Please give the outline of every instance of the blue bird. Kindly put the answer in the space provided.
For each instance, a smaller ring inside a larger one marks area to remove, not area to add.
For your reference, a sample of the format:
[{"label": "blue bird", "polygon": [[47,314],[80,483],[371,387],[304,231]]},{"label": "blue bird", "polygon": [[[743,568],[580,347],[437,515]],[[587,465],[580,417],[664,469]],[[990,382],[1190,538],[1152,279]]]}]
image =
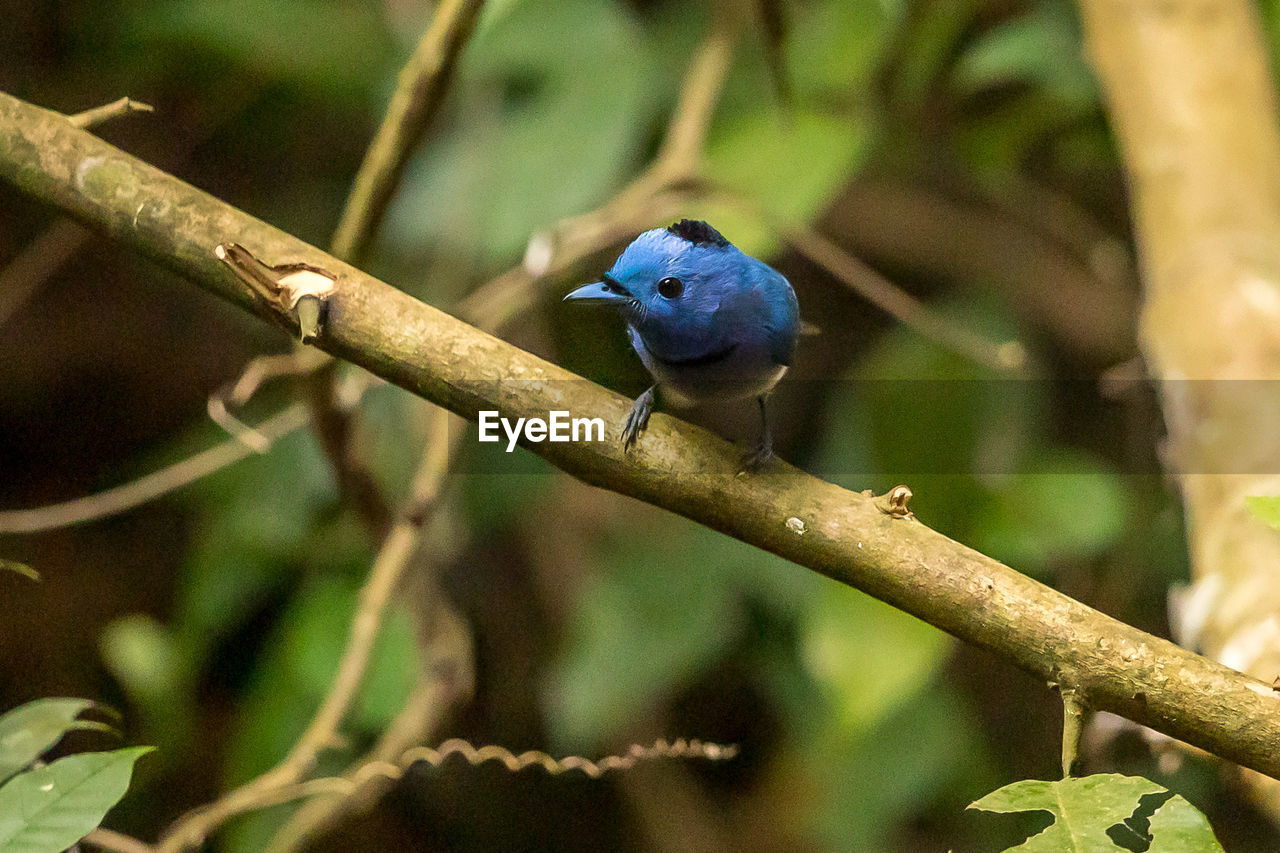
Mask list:
[{"label": "blue bird", "polygon": [[689,404],[756,398],[762,425],[755,447],[743,460],[745,469],[756,470],[772,457],[772,442],[766,407],[767,396],[791,364],[800,328],[798,301],[786,278],[766,264],[743,253],[706,222],[684,219],[670,226],[644,232],[627,247],[601,281],[583,286],[565,296],[566,301],[610,305],[625,318],[632,346],[656,382],[636,400],[622,431],[624,447],[630,449],[647,425],[658,388],[677,401]]}]

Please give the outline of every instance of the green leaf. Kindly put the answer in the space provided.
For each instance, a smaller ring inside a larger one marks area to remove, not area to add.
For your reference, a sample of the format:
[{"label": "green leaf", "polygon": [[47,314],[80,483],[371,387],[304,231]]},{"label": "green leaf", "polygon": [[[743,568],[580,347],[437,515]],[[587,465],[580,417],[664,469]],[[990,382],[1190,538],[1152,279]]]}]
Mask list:
[{"label": "green leaf", "polygon": [[108,752],[83,753],[66,757],[44,767],[16,776],[0,787],[0,853],[57,853],[71,846],[99,825],[104,816],[124,795],[128,788],[135,761],[153,747],[134,747]]},{"label": "green leaf", "polygon": [[[454,95],[458,103],[471,105],[428,146],[410,168],[384,228],[383,242],[396,251],[454,251],[471,260],[479,251],[487,264],[508,263],[523,251],[531,234],[566,216],[582,213],[601,203],[631,172],[644,151],[643,135],[660,105],[661,88],[650,83],[661,68],[666,46],[649,45],[637,19],[621,4],[582,0],[560,0],[554,3],[513,3],[488,16],[461,60]],[[432,300],[446,298],[436,290]]]},{"label": "green leaf", "polygon": [[10,711],[0,718],[0,783],[20,771],[57,743],[68,731],[90,729],[109,729],[103,723],[77,720],[78,715],[95,704],[89,700],[70,698],[47,698],[30,702]]},{"label": "green leaf", "polygon": [[[1011,850],[1038,853],[1067,850],[1078,851],[1125,851],[1108,836],[1108,830],[1123,824],[1136,812],[1141,809],[1140,799],[1146,795],[1168,793],[1162,786],[1144,778],[1109,773],[1056,781],[1024,780],[1002,787],[971,804],[969,808],[1000,813],[1048,810],[1056,819],[1049,827]],[[1161,853],[1210,853],[1222,850],[1205,818],[1181,797],[1174,796],[1161,805],[1150,819],[1151,850]]]},{"label": "green leaf", "polygon": [[39,573],[27,565],[16,561],[0,559],[0,571],[11,571],[38,582],[41,579]]},{"label": "green leaf", "polygon": [[1100,99],[1099,88],[1080,50],[1081,36],[1073,11],[1064,4],[1035,4],[1030,12],[992,29],[959,59],[954,70],[954,82],[963,93],[972,94],[981,90],[1017,83],[1042,88],[1053,96],[1061,108],[1089,109],[1096,106]]},{"label": "green leaf", "polygon": [[1201,853],[1205,851],[1219,851],[1223,849],[1214,834],[1205,816],[1183,797],[1175,795],[1161,806],[1151,818],[1149,824],[1152,843],[1149,849],[1153,853]]},{"label": "green leaf", "polygon": [[1247,496],[1245,500],[1246,507],[1254,516],[1274,529],[1280,530],[1280,497]]},{"label": "green leaf", "polygon": [[985,762],[979,722],[955,687],[942,681],[917,692],[911,701],[902,703],[868,729],[851,733],[823,702],[814,702],[794,715],[801,733],[792,760],[809,767],[815,800],[810,819],[821,843],[816,849],[855,851],[897,851],[907,849],[892,833],[948,791],[971,784]]},{"label": "green leaf", "polygon": [[151,616],[144,614],[132,614],[115,620],[107,626],[100,639],[100,646],[104,662],[132,700],[141,703],[173,702],[178,698],[180,684],[179,655],[172,633]]},{"label": "green leaf", "polygon": [[324,531],[316,527],[316,519],[333,500],[334,490],[329,464],[311,437],[300,432],[277,442],[268,454],[254,456],[202,482],[193,497],[203,511],[203,527],[195,532],[197,540],[182,582],[174,622],[180,643],[188,643],[193,659],[202,660],[208,646],[231,633],[301,565],[315,565],[307,549],[311,540]]}]

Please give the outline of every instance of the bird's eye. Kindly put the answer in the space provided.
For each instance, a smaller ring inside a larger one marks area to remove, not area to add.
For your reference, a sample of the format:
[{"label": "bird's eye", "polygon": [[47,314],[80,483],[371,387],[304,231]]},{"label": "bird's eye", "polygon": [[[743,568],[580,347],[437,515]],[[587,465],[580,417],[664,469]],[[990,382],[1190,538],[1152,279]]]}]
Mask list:
[{"label": "bird's eye", "polygon": [[684,286],[680,279],[673,277],[668,277],[659,281],[657,287],[659,294],[665,298],[670,299],[674,299],[682,294]]}]

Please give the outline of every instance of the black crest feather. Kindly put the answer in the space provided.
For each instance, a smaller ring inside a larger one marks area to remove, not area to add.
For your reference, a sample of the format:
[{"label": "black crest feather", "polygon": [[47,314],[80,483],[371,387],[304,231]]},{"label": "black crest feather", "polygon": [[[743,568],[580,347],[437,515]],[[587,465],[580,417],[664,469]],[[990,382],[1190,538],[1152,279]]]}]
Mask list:
[{"label": "black crest feather", "polygon": [[722,247],[731,245],[728,240],[707,222],[699,220],[682,219],[666,228],[668,232],[695,245],[704,245]]}]

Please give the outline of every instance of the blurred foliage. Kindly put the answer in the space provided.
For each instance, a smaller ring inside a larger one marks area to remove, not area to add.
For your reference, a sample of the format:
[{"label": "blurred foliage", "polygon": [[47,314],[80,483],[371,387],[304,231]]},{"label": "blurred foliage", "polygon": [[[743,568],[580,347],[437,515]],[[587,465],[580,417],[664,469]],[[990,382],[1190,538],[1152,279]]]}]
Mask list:
[{"label": "blurred foliage", "polygon": [[[744,849],[1001,850],[1029,834],[1019,817],[971,819],[964,805],[1013,778],[1053,776],[1058,760],[1058,707],[1046,688],[876,601],[688,522],[571,483],[528,454],[486,453],[470,442],[448,497],[443,584],[469,621],[476,642],[477,692],[436,734],[524,748],[601,753],[655,734],[742,742],[743,757],[722,767],[672,766],[664,794],[645,798],[635,782],[578,783],[443,769],[410,776],[407,788],[323,849],[371,849],[659,846],[655,821],[693,835],[712,825]],[[708,217],[741,247],[767,257],[795,282],[806,316],[823,327],[778,393],[781,455],[857,490],[910,483],[920,520],[1135,625],[1164,633],[1164,591],[1187,573],[1179,508],[1158,475],[1159,420],[1149,392],[1109,400],[1094,382],[1099,369],[1030,314],[1022,287],[916,264],[910,253],[871,258],[878,268],[954,322],[1029,346],[1037,380],[990,373],[889,321],[791,251],[745,209],[697,204],[683,215]],[[847,190],[873,180],[1009,222],[1092,270],[1078,227],[1129,245],[1120,168],[1068,0],[800,0],[786,5],[792,106],[776,99],[759,30],[748,30],[709,130],[708,171],[771,213],[816,224],[853,222],[915,240],[932,224],[849,206]],[[312,438],[299,433],[135,517],[51,537],[5,543],[4,553],[51,575],[121,578],[98,611],[61,583],[39,606],[89,614],[78,627],[101,656],[58,678],[124,699],[132,736],[160,747],[124,826],[150,839],[175,815],[278,761],[308,721],[331,679],[375,544],[336,496],[333,477]],[[22,97],[68,112],[128,94],[160,106],[157,120],[132,119],[103,133],[271,223],[323,244],[401,65],[428,19],[421,4],[345,0],[69,1],[41,10],[13,0],[15,39],[0,84]],[[441,307],[518,261],[531,235],[607,200],[655,154],[689,57],[708,26],[708,5],[690,0],[491,0],[462,62],[444,113],[411,164],[371,260],[371,270]],[[225,345],[189,337],[220,310],[176,285],[154,301],[189,299],[194,331],[160,319],[148,331],[181,356],[162,360],[186,389],[182,399],[150,376],[150,392],[101,400],[51,394],[53,417],[29,431],[82,431],[103,418],[152,449],[145,462],[95,451],[13,492],[13,505],[36,503],[123,479],[219,439],[212,427],[176,427],[199,417],[205,395],[238,372],[244,352],[285,346],[245,319],[228,321]],[[520,344],[626,387],[640,375],[618,328],[585,336],[553,297],[600,271],[592,266],[547,286],[547,299],[508,330]],[[386,627],[344,745],[324,755],[323,772],[337,771],[365,747],[402,703],[422,662],[407,592]],[[1197,761],[1170,777],[1122,738],[1089,761],[1150,776],[1196,803],[1239,849],[1275,848],[1280,838]],[[418,451],[422,406],[392,388],[365,396],[361,444],[389,493],[402,495]],[[273,810],[232,824],[220,849],[258,850],[288,810]],[[52,667],[8,670],[1,685],[13,703],[37,694]],[[0,245],[15,251],[36,227],[0,212]],[[106,266],[117,283],[155,278],[153,268],[126,257]],[[96,268],[66,274],[103,301]],[[168,432],[137,427],[154,410],[173,411]],[[44,293],[10,321],[17,327],[43,309]],[[828,236],[857,250],[860,234],[830,229]],[[1047,192],[1061,202],[1047,214],[1031,202]],[[65,318],[66,347],[83,329]]]},{"label": "blurred foliage", "polygon": [[1280,531],[1280,497],[1268,496],[1250,496],[1245,498],[1245,502],[1248,509],[1255,518]]}]

